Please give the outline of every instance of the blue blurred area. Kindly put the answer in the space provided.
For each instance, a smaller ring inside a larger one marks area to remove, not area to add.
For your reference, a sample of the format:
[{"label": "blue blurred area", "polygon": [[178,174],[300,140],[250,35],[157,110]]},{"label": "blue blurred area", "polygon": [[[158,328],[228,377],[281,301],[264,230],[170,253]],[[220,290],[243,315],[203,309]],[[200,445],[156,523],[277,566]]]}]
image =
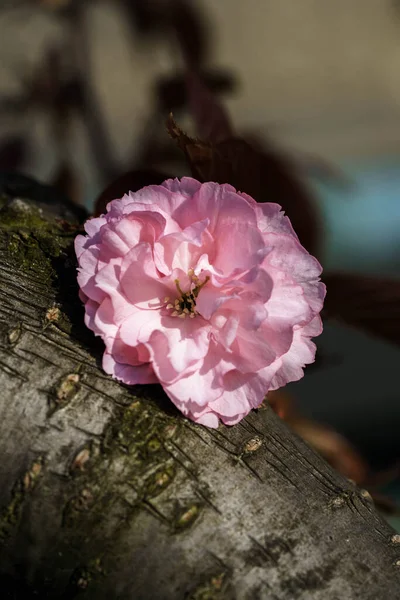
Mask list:
[{"label": "blue blurred area", "polygon": [[[348,438],[362,453],[374,469],[385,469],[400,459],[400,401],[399,394],[400,348],[355,329],[333,322],[324,325],[324,332],[316,341],[319,353],[324,364],[319,368],[308,367],[304,379],[288,387],[296,398],[301,413],[310,418],[328,424]],[[347,162],[339,166],[350,185],[330,184],[312,181],[320,203],[326,233],[324,237],[323,260],[325,271],[341,270],[399,277],[400,273],[400,157],[389,157],[361,162]],[[391,486],[390,495],[400,502],[400,482]],[[394,518],[393,524],[400,529],[400,521]]]},{"label": "blue blurred area", "polygon": [[337,269],[369,273],[400,275],[400,155],[393,157],[382,157],[378,159],[365,161],[348,161],[338,165],[344,176],[345,183],[327,185],[316,181],[311,182],[317,193],[324,220],[326,231],[323,250],[324,266],[327,270]]},{"label": "blue blurred area", "polygon": [[[329,425],[344,435],[363,455],[374,470],[386,469],[400,459],[400,396],[399,392],[400,348],[359,331],[334,322],[324,324],[324,333],[316,340],[318,351],[324,364],[321,368],[307,368],[304,379],[288,387],[296,398],[300,412],[312,419]],[[337,270],[400,277],[400,156],[364,161],[347,161],[339,166],[348,184],[327,184],[313,180],[312,184],[317,194],[323,218],[325,231],[322,256],[325,271]],[[400,505],[400,479],[381,490],[386,495]],[[387,519],[400,532],[400,517],[393,515]]]},{"label": "blue blurred area", "polygon": [[328,424],[341,433],[359,449],[373,467],[380,469],[392,464],[400,455],[400,418],[399,383],[400,348],[334,322],[325,322],[323,334],[316,341],[318,352],[325,364],[320,367],[306,367],[304,378],[288,388],[295,396],[301,413],[320,422]]}]

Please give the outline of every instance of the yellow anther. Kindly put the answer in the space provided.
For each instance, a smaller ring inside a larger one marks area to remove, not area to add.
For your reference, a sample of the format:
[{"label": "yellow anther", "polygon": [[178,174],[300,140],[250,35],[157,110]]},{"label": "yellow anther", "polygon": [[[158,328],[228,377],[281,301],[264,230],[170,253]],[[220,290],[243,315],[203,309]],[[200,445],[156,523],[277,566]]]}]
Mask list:
[{"label": "yellow anther", "polygon": [[[166,307],[169,310],[173,309],[171,316],[178,317],[184,319],[187,315],[191,318],[194,318],[198,313],[196,310],[196,299],[200,291],[207,282],[209,281],[210,277],[206,276],[203,282],[199,284],[199,277],[195,275],[193,269],[189,269],[187,273],[190,280],[189,290],[185,292],[180,287],[179,279],[175,279],[175,283],[179,296],[173,301],[173,305],[170,301]],[[165,302],[169,301],[170,297],[165,297]]]}]

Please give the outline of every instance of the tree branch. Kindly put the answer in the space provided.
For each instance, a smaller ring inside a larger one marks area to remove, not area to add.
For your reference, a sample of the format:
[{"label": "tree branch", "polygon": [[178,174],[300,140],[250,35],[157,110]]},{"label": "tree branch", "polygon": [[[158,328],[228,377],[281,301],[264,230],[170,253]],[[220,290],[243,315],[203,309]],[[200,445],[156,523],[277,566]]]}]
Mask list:
[{"label": "tree branch", "polygon": [[374,600],[394,598],[400,582],[400,538],[376,513],[368,494],[341,477],[287,428],[268,406],[263,406],[234,427],[211,430],[188,422],[172,408],[159,386],[124,387],[104,375],[99,366],[102,347],[85,328],[75,281],[75,265],[70,247],[78,224],[61,222],[49,214],[39,214],[26,197],[17,200],[9,193],[2,195],[0,218],[0,454],[0,582],[17,598],[73,598],[83,589],[88,599],[288,599],[313,599],[360,598]]}]

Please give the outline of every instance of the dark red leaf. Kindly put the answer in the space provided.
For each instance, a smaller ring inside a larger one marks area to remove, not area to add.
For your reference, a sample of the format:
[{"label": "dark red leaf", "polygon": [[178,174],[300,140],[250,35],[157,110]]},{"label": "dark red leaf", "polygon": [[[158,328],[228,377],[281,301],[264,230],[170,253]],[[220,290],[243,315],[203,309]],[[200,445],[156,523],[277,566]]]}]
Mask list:
[{"label": "dark red leaf", "polygon": [[205,142],[190,137],[181,130],[170,115],[167,124],[168,132],[185,153],[192,170],[193,176],[202,181],[214,181],[220,183],[230,183],[239,191],[245,192],[258,201],[279,203],[291,220],[294,228],[302,243],[311,253],[318,254],[319,224],[314,201],[311,192],[298,174],[292,162],[285,156],[270,148],[261,151],[255,148],[245,140],[232,137],[218,143]]},{"label": "dark red leaf", "polygon": [[335,274],[328,274],[323,277],[327,287],[327,295],[325,303],[325,316],[337,318],[349,324],[400,345],[400,281],[388,278],[382,278],[351,274],[337,273]]},{"label": "dark red leaf", "polygon": [[233,133],[230,121],[225,110],[216,98],[216,97],[207,87],[196,71],[192,70],[187,73],[186,77],[188,94],[189,108],[196,125],[198,134],[202,139],[216,143],[233,137]]},{"label": "dark red leaf", "polygon": [[[186,75],[183,73],[178,73],[170,76],[161,78],[156,85],[156,95],[159,99],[160,109],[164,112],[174,111],[181,109],[187,105],[187,86]],[[235,81],[232,75],[228,71],[212,69],[202,72],[202,79],[209,90],[216,94],[231,92],[235,86]]]}]

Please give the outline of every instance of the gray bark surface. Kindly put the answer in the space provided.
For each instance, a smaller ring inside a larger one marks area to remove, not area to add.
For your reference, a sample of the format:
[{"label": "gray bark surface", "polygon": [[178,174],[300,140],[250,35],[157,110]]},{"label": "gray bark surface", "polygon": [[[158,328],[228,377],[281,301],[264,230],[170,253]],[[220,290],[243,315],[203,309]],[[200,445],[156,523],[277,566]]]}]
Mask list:
[{"label": "gray bark surface", "polygon": [[0,581],[5,598],[76,598],[119,600],[231,600],[310,600],[389,600],[400,598],[400,538],[376,512],[368,494],[340,476],[286,427],[267,405],[254,411],[236,427],[211,430],[195,425],[176,413],[158,385],[127,388],[105,376],[100,367],[101,344],[85,329],[75,281],[75,265],[69,246],[76,231],[32,213],[25,199],[21,202],[8,193],[3,195],[0,216]]}]

